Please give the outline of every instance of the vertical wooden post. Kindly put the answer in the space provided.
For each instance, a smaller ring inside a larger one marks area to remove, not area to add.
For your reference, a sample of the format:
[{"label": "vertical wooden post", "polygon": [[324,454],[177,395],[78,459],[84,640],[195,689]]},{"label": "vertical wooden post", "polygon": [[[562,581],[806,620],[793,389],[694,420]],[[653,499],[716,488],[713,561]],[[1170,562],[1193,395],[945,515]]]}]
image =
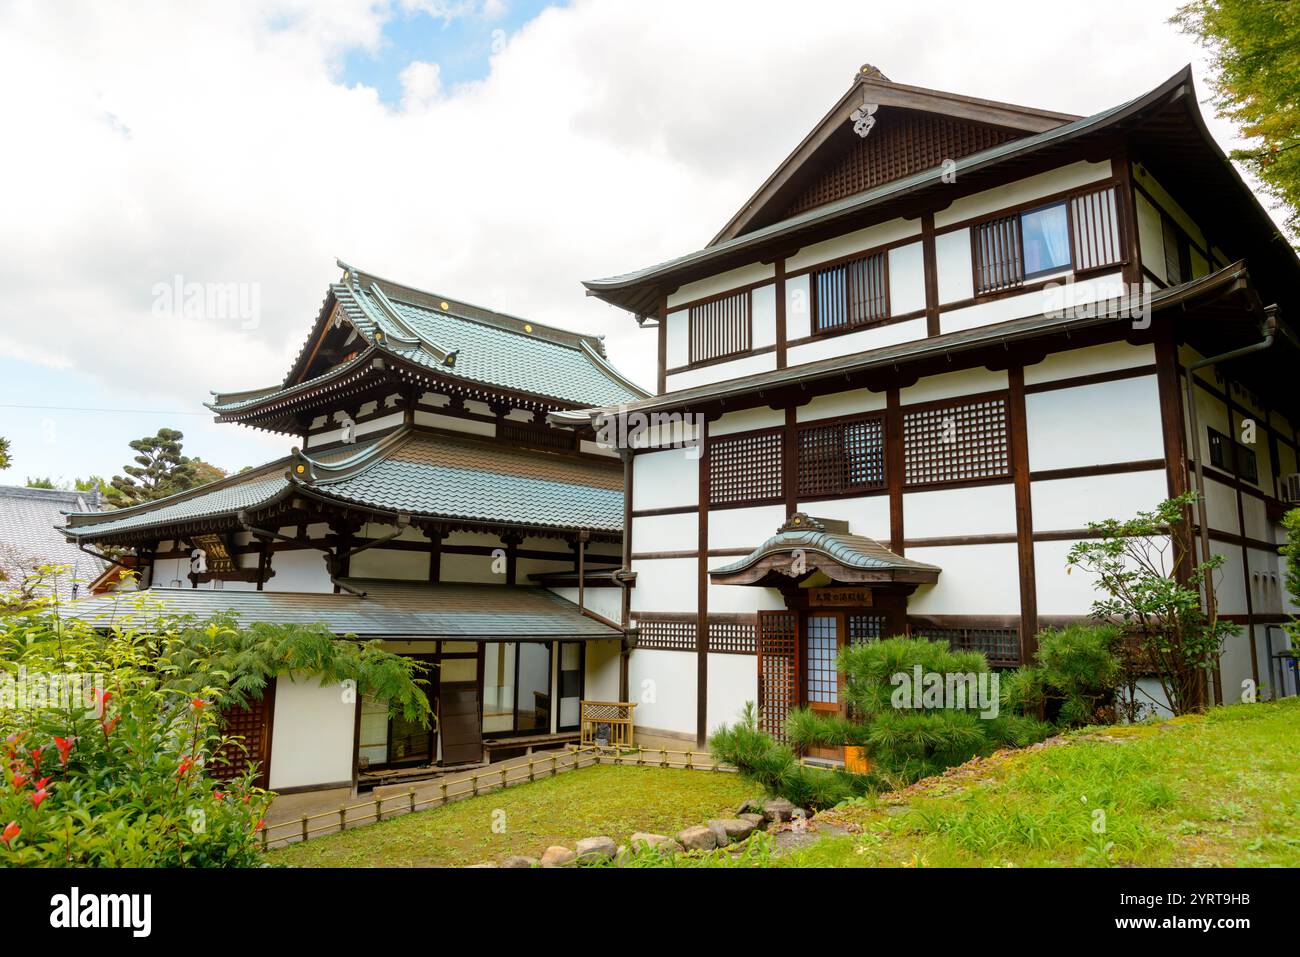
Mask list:
[{"label": "vertical wooden post", "polygon": [[701,444],[701,452],[698,462],[698,497],[697,576],[697,626],[696,630],[697,650],[697,744],[702,747],[707,739],[708,651],[709,638],[708,617],[708,550],[709,502],[710,498],[708,428],[707,418],[702,417],[699,426],[699,440]]},{"label": "vertical wooden post", "polygon": [[1037,649],[1037,616],[1036,579],[1033,532],[1030,474],[1028,455],[1026,405],[1023,365],[1008,368],[1010,455],[1014,487],[1020,600],[1020,655],[1022,664],[1030,664]]},{"label": "vertical wooden post", "polygon": [[937,262],[934,212],[926,212],[921,216],[923,267],[927,336],[936,336],[940,334],[940,319],[937,282]]}]

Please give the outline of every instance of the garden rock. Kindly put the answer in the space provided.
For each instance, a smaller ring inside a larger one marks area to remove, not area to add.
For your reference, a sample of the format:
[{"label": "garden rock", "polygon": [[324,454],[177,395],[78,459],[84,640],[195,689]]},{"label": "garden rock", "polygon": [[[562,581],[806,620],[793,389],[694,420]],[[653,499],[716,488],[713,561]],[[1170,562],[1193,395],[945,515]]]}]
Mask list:
[{"label": "garden rock", "polygon": [[719,839],[719,844],[738,843],[748,838],[757,827],[754,823],[743,819],[734,818],[708,821],[708,825],[716,834],[720,829],[726,840]]},{"label": "garden rock", "polygon": [[764,801],[760,798],[751,798],[743,802],[737,809],[737,816],[742,818],[745,813],[754,812],[761,812]]},{"label": "garden rock", "polygon": [[790,819],[795,809],[793,803],[786,799],[777,797],[768,800],[762,804],[764,818],[771,822],[784,822]]},{"label": "garden rock", "polygon": [[617,847],[614,840],[606,836],[596,836],[579,840],[575,846],[576,858],[579,863],[588,864],[613,859],[617,851]]},{"label": "garden rock", "polygon": [[576,853],[564,846],[551,846],[546,849],[541,858],[541,867],[550,868],[568,866],[576,860]]},{"label": "garden rock", "polygon": [[504,859],[499,867],[516,869],[521,868],[532,868],[538,866],[540,861],[536,858],[520,855],[513,855]]},{"label": "garden rock", "polygon": [[755,827],[755,829],[762,827],[765,823],[766,819],[762,813],[742,813],[737,816],[739,820],[751,822]]},{"label": "garden rock", "polygon": [[678,832],[677,837],[678,842],[687,850],[701,850],[706,851],[713,850],[717,845],[717,838],[713,830],[706,826],[693,826]]}]

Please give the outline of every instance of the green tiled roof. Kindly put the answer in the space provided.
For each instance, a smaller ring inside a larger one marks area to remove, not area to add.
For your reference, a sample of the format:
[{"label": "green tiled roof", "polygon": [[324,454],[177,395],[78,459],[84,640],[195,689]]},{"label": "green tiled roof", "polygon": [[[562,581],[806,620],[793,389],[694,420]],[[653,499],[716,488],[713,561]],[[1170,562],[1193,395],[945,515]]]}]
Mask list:
[{"label": "green tiled roof", "polygon": [[333,634],[362,637],[439,638],[478,641],[524,638],[618,639],[621,632],[580,613],[575,605],[544,589],[481,584],[411,584],[345,578],[346,583],[367,595],[329,594],[155,588],[142,592],[114,593],[78,601],[64,609],[64,614],[90,621],[130,622],[146,630],[161,615],[192,615],[201,619],[220,612],[233,611],[241,620],[303,625],[324,623]]},{"label": "green tiled roof", "polygon": [[149,504],[113,512],[70,515],[66,534],[91,542],[146,529],[157,529],[163,538],[169,529],[197,522],[231,518],[241,511],[255,512],[294,492],[385,513],[534,528],[620,533],[623,514],[622,472],[618,464],[556,453],[518,451],[496,443],[403,429],[374,442],[335,448],[319,454],[298,453],[248,472]]},{"label": "green tiled roof", "polygon": [[[238,393],[218,394],[208,406],[219,415],[232,415],[270,401],[278,401],[344,375],[365,373],[371,356],[386,354],[446,377],[551,400],[560,405],[614,405],[644,397],[647,393],[620,375],[605,359],[601,340],[449,300],[349,269],[343,281],[331,284],[317,323],[284,382],[278,386]],[[295,381],[335,302],[360,339],[356,357],[304,382]]]}]

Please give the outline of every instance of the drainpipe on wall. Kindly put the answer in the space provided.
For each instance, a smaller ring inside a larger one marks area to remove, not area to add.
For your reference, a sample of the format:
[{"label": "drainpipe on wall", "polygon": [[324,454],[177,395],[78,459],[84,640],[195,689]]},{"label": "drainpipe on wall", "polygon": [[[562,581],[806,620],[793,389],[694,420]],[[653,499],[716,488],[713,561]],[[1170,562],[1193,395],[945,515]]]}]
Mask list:
[{"label": "drainpipe on wall", "polygon": [[[1197,493],[1198,522],[1202,564],[1208,560],[1210,553],[1207,504],[1203,468],[1203,458],[1195,393],[1195,373],[1200,369],[1266,350],[1274,343],[1278,327],[1277,318],[1278,306],[1274,304],[1265,308],[1266,315],[1261,332],[1263,337],[1259,342],[1194,362],[1187,367],[1186,394],[1194,453],[1193,490]],[[1213,619],[1218,615],[1211,570],[1206,568],[1203,574],[1207,616]],[[1223,699],[1221,684],[1216,667],[1212,704],[1221,704]]]}]

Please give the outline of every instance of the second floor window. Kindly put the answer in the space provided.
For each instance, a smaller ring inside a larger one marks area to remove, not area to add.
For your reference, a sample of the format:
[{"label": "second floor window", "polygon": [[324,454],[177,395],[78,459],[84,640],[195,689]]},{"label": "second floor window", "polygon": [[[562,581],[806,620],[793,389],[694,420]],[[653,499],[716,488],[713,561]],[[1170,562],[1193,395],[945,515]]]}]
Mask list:
[{"label": "second floor window", "polygon": [[1233,474],[1247,482],[1258,483],[1259,479],[1257,457],[1254,451],[1244,443],[1235,440],[1211,428],[1208,431],[1211,465]]},{"label": "second floor window", "polygon": [[802,427],[798,432],[798,492],[801,497],[832,495],[884,488],[886,483],[885,466],[885,431],[883,414],[852,421]]},{"label": "second floor window", "polygon": [[689,359],[691,364],[748,352],[751,347],[750,293],[744,292],[715,299],[689,309],[690,345]]},{"label": "second floor window", "polygon": [[814,305],[813,332],[839,331],[865,325],[888,318],[889,312],[886,258],[885,253],[878,253],[816,271],[812,275],[813,301]]},{"label": "second floor window", "polygon": [[999,478],[1010,475],[1008,408],[1005,394],[996,394],[983,398],[954,400],[930,405],[903,412],[903,479],[906,486],[939,484]]}]

